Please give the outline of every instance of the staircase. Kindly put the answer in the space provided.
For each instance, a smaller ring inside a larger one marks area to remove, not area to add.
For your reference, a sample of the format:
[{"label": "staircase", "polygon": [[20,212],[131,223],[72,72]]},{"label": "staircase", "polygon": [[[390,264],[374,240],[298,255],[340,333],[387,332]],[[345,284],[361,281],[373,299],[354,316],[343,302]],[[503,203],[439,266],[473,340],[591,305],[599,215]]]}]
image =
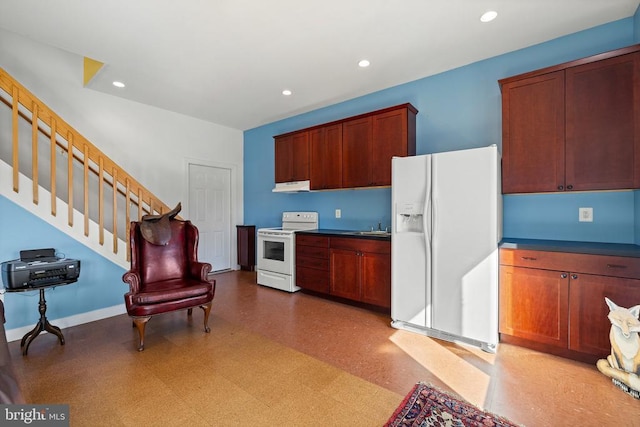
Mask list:
[{"label": "staircase", "polygon": [[11,127],[0,127],[0,194],[6,197],[122,267],[127,269],[129,265],[128,241],[130,220],[140,220],[143,215],[163,213],[171,209],[97,148],[0,67],[0,118],[8,118],[0,123],[11,122]]}]

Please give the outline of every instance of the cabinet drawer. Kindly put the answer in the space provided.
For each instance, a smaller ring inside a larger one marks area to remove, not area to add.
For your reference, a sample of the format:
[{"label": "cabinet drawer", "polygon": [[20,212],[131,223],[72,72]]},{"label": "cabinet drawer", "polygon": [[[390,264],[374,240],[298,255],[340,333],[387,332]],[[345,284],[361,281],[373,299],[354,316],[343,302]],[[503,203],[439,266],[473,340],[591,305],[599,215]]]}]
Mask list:
[{"label": "cabinet drawer", "polygon": [[310,246],[323,247],[328,248],[329,244],[329,237],[323,236],[316,236],[300,234],[296,234],[296,246],[299,245]]},{"label": "cabinet drawer", "polygon": [[330,245],[332,249],[340,249],[358,251],[373,253],[390,254],[391,252],[391,246],[390,241],[382,241],[370,239],[352,238],[331,238]]},{"label": "cabinet drawer", "polygon": [[296,285],[304,289],[312,290],[318,292],[329,293],[329,273],[326,271],[310,268],[302,267],[296,267]]},{"label": "cabinet drawer", "polygon": [[505,265],[571,272],[592,274],[615,277],[632,278],[640,278],[640,258],[614,256],[556,252],[514,249],[500,249],[500,264]]},{"label": "cabinet drawer", "polygon": [[327,271],[329,267],[329,258],[327,253],[327,258],[320,258],[312,257],[304,255],[297,255],[296,262],[296,268],[304,267],[318,269]]},{"label": "cabinet drawer", "polygon": [[304,257],[319,258],[328,260],[329,256],[329,247],[312,246],[308,246],[296,245],[296,258]]}]

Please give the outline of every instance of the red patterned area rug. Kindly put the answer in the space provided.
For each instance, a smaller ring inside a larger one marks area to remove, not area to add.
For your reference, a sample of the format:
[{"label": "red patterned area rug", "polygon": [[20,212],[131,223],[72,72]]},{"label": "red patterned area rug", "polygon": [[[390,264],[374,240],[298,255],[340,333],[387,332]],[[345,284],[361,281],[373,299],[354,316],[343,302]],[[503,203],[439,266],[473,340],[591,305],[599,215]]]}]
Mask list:
[{"label": "red patterned area rug", "polygon": [[417,383],[384,426],[389,427],[409,426],[414,427],[514,427],[520,426],[502,417],[483,411],[460,398],[440,390],[427,383]]}]

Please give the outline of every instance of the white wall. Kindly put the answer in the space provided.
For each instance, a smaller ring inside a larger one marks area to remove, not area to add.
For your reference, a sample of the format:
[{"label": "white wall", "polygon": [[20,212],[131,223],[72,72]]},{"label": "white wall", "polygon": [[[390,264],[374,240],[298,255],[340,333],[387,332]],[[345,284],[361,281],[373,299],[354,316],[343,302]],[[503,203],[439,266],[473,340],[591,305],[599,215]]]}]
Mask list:
[{"label": "white wall", "polygon": [[0,29],[0,66],[26,87],[73,127],[169,206],[174,206],[180,201],[184,206],[188,198],[186,192],[185,159],[195,159],[209,163],[229,165],[237,170],[232,225],[243,223],[243,135],[241,131],[109,95],[83,87],[83,57],[54,47],[35,42],[17,34]]}]

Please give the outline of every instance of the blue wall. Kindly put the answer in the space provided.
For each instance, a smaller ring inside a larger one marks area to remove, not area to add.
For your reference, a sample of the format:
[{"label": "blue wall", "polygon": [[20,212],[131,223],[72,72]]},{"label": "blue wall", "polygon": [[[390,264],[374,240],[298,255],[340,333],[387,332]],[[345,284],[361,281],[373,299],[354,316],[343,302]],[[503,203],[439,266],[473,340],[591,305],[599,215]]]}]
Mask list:
[{"label": "blue wall", "polygon": [[[390,223],[391,206],[389,189],[348,190],[293,194],[271,193],[274,182],[274,157],[273,136],[290,131],[406,102],[413,104],[419,111],[417,118],[417,153],[422,154],[497,144],[501,146],[501,96],[497,80],[517,74],[634,44],[635,18],[628,18],[429,77],[246,131],[244,136],[245,174],[245,223],[262,227],[279,225],[281,212],[289,210],[314,210],[319,212],[321,228],[363,229],[382,221],[384,226]],[[637,230],[634,218],[638,203],[633,191],[562,194],[512,195],[504,197],[504,237],[547,238],[570,240],[633,243]],[[578,207],[594,207],[594,223],[578,223]],[[333,212],[339,207],[342,211],[342,219],[336,219]]]},{"label": "blue wall", "polygon": [[[47,317],[52,320],[125,303],[122,297],[129,287],[121,280],[124,270],[39,218],[30,213],[4,197],[0,195],[0,260],[4,261],[18,259],[20,250],[30,249],[53,248],[68,258],[79,259],[81,263],[81,272],[78,282],[45,291],[47,303]],[[6,329],[35,325],[39,318],[38,305],[39,291],[5,293]]]}]

